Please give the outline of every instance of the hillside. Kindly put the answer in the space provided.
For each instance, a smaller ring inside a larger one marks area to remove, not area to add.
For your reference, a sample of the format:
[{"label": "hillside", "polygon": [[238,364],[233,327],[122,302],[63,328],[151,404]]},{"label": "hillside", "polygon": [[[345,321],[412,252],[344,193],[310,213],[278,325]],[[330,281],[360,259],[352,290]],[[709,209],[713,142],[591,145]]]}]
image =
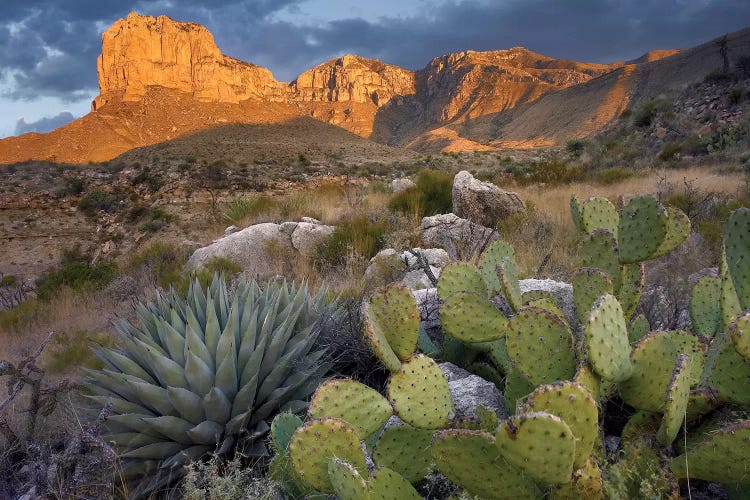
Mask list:
[{"label": "hillside", "polygon": [[[0,140],[0,164],[36,160],[77,163],[105,161],[136,148],[162,143],[201,130],[232,124],[277,124],[281,126],[296,117],[309,117],[343,128],[371,141],[425,152],[550,147],[599,132],[634,104],[703,79],[722,63],[713,41],[684,51],[654,50],[635,60],[604,65],[551,58],[520,47],[488,52],[467,51],[434,58],[420,71],[411,71],[376,60],[348,55],[317,65],[289,83],[277,81],[269,70],[222,55],[208,29],[195,23],[176,22],[162,15],[157,18],[133,14],[114,23],[102,36],[102,52],[97,62],[100,91],[89,114],[48,134],[30,134]],[[728,36],[728,48],[732,55],[750,53],[750,28]]]}]

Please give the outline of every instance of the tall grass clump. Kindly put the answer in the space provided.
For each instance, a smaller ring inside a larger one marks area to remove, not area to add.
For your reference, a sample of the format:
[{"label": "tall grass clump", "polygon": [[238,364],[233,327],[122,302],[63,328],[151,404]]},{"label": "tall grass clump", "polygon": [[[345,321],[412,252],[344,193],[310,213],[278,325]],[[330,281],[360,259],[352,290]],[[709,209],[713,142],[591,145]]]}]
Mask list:
[{"label": "tall grass clump", "polygon": [[157,241],[151,244],[129,259],[128,266],[131,270],[141,269],[147,272],[158,286],[166,288],[180,281],[183,269],[188,257],[188,252],[184,249],[172,243]]},{"label": "tall grass clump", "polygon": [[43,300],[51,300],[61,288],[68,287],[77,290],[102,288],[111,282],[117,275],[117,267],[114,262],[95,264],[91,264],[88,260],[88,256],[75,249],[63,253],[61,264],[59,268],[48,273],[39,280],[37,291],[37,296]]},{"label": "tall grass clump", "polygon": [[443,213],[452,212],[452,194],[453,176],[445,172],[424,169],[419,172],[414,187],[405,190],[395,195],[391,200],[388,205],[391,210],[398,211],[406,214],[421,217]]},{"label": "tall grass clump", "polygon": [[566,184],[587,179],[589,173],[586,165],[569,163],[559,158],[551,158],[532,163],[524,168],[513,171],[513,179],[520,185],[538,184],[553,185]]},{"label": "tall grass clump", "polygon": [[381,219],[373,221],[366,215],[359,215],[338,225],[334,231],[322,242],[319,252],[319,260],[321,264],[334,267],[344,264],[348,254],[352,252],[368,259],[373,257],[384,246],[385,238],[389,228],[387,222]]},{"label": "tall grass clump", "polygon": [[274,210],[278,204],[271,196],[244,196],[236,199],[229,203],[223,213],[223,220],[228,223],[235,225],[240,225],[255,217],[267,212]]}]

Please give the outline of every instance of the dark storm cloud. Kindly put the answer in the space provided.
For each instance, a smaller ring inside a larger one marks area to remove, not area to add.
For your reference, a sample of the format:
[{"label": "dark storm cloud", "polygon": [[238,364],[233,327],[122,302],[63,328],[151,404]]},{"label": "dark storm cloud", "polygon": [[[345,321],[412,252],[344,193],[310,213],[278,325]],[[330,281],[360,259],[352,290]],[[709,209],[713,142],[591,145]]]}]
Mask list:
[{"label": "dark storm cloud", "polygon": [[203,23],[213,32],[221,49],[229,55],[268,67],[281,79],[287,80],[315,64],[343,53],[355,53],[414,69],[422,68],[433,56],[463,50],[489,50],[521,45],[551,56],[601,62],[635,58],[650,49],[691,46],[724,33],[750,25],[750,0],[503,0],[446,1],[425,9],[425,14],[411,18],[343,19],[320,26],[292,24],[273,14],[285,9],[325,9],[324,2],[317,0],[242,0],[206,1],[192,0],[150,1],[52,0],[34,1],[2,0],[0,7],[0,78],[10,79],[12,89],[5,94],[14,99],[31,99],[42,95],[73,99],[96,92],[95,60],[100,48],[100,34],[96,21],[105,26],[132,10],[154,15],[166,14],[176,19]]},{"label": "dark storm cloud", "polygon": [[76,117],[69,112],[65,111],[55,116],[42,118],[36,121],[27,123],[24,118],[20,118],[16,123],[15,130],[15,135],[18,135],[30,132],[34,132],[45,133],[53,130],[74,120]]}]

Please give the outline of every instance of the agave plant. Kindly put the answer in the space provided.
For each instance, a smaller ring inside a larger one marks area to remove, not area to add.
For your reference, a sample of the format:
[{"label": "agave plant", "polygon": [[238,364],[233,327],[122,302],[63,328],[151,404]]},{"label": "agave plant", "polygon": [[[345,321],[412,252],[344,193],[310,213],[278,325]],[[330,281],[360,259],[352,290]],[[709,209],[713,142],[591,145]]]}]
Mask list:
[{"label": "agave plant", "polygon": [[101,370],[87,372],[86,383],[96,410],[111,402],[113,411],[107,422],[108,439],[119,449],[124,474],[135,486],[131,493],[136,497],[151,493],[183,475],[186,464],[209,453],[225,454],[240,446],[245,453],[262,455],[265,451],[262,439],[269,427],[266,421],[282,410],[301,411],[328,368],[323,351],[315,348],[321,316],[329,311],[323,291],[311,296],[306,286],[285,283],[270,284],[264,291],[255,283],[241,282],[231,298],[223,281],[216,277],[206,290],[197,281],[192,283],[185,300],[173,290],[165,294],[157,294],[155,301],[136,306],[137,326],[125,320],[115,324],[121,348],[99,347],[96,352],[106,366]]}]

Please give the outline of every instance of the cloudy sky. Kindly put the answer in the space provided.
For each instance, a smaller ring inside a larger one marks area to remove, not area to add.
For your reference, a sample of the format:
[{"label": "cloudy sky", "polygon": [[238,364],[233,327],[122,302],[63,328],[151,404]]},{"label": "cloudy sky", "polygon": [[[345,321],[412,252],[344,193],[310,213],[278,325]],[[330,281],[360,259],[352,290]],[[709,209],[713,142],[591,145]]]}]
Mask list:
[{"label": "cloudy sky", "polygon": [[634,58],[651,49],[693,46],[727,32],[750,26],[750,0],[297,0],[0,0],[0,137],[34,131],[48,131],[88,112],[91,99],[97,94],[96,58],[100,50],[101,34],[111,23],[132,11],[154,15],[164,14],[179,20],[199,22],[209,27],[223,53],[269,68],[279,80],[287,81],[311,66],[348,52],[371,57],[412,69],[422,68],[433,56],[464,50],[495,50],[520,45],[551,56],[596,62],[609,62]]}]

